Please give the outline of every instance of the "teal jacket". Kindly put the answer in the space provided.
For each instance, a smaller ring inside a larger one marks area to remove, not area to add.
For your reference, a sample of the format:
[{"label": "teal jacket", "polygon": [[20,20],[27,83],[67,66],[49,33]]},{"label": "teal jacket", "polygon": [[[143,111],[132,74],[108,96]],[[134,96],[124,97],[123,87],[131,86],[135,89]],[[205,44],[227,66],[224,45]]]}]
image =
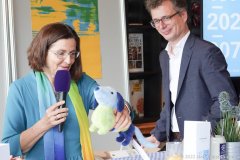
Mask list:
[{"label": "teal jacket", "polygon": [[[21,152],[20,143],[20,133],[33,126],[36,122],[40,120],[40,116],[39,112],[37,90],[37,86],[34,72],[32,71],[22,78],[12,83],[10,87],[7,99],[6,108],[4,118],[2,141],[4,143],[10,143],[10,154],[14,156],[20,156],[24,154]],[[64,133],[65,148],[66,160],[82,160],[81,151],[81,146],[79,136],[80,134],[78,121],[72,104],[70,100],[69,96],[67,96],[66,105],[69,109],[68,115],[63,129]],[[80,95],[81,95],[87,114],[92,107],[94,102],[94,96],[93,91],[98,85],[95,80],[94,80],[85,74],[83,74],[81,78],[77,83]],[[43,136],[32,148],[32,149],[25,154],[25,160],[44,160],[44,151]]]}]

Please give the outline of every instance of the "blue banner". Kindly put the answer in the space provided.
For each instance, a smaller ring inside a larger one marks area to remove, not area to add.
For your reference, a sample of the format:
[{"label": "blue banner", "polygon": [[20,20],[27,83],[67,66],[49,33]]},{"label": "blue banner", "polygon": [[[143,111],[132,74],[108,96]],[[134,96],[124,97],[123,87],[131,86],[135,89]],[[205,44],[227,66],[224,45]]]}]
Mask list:
[{"label": "blue banner", "polygon": [[240,4],[239,0],[203,0],[203,38],[215,44],[220,48],[224,55],[228,64],[228,70],[230,73],[231,77],[240,77]]}]

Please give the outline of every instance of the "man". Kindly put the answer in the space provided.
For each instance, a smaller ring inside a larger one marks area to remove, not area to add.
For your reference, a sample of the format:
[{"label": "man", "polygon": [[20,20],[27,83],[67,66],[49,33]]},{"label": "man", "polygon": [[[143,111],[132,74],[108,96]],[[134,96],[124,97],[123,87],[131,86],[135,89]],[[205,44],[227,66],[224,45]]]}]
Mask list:
[{"label": "man", "polygon": [[160,118],[157,122],[155,129],[151,132],[152,136],[148,138],[150,141],[158,143],[162,141],[182,141],[184,130],[184,120],[201,121],[210,121],[213,128],[220,117],[220,111],[218,99],[218,96],[221,91],[226,91],[230,93],[232,105],[237,104],[238,99],[236,95],[235,90],[231,82],[229,74],[227,70],[227,64],[221,50],[211,43],[200,39],[191,34],[188,27],[187,22],[188,17],[186,7],[186,0],[146,0],[146,7],[152,17],[151,25],[168,41],[165,51],[164,49],[160,54],[160,64],[162,72],[162,85],[165,105],[161,113]]}]

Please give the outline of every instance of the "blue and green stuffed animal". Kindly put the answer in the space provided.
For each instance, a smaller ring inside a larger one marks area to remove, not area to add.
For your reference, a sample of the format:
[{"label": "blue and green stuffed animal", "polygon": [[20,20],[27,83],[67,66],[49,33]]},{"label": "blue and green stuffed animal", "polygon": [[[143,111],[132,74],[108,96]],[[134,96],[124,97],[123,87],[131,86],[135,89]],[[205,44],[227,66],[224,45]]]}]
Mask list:
[{"label": "blue and green stuffed animal", "polygon": [[[89,129],[92,132],[96,132],[100,135],[102,135],[114,130],[115,119],[114,110],[117,110],[118,112],[122,112],[124,108],[124,100],[120,93],[119,93],[112,88],[111,87],[103,86],[98,86],[94,91],[95,100],[95,105],[96,109],[93,112],[91,119],[92,124],[91,125]],[[157,145],[146,140],[142,133],[141,132],[137,127],[132,124],[131,124],[129,128],[127,128],[123,131],[119,131],[119,135],[116,139],[116,141],[120,142],[123,146],[127,146],[131,141],[134,135],[135,135],[139,143],[143,146],[147,148],[154,148],[158,147]]]}]

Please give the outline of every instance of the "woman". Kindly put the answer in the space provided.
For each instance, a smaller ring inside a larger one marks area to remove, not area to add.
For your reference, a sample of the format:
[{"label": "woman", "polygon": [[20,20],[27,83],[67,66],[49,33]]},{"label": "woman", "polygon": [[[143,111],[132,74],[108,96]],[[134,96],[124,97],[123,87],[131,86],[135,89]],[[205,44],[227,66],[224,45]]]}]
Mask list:
[{"label": "woman", "polygon": [[[43,27],[33,40],[28,51],[28,58],[29,64],[33,71],[22,78],[14,82],[10,87],[7,100],[2,141],[6,143],[10,143],[10,151],[13,156],[20,156],[24,155],[26,159],[50,160],[55,159],[94,159],[88,128],[88,121],[87,114],[93,105],[94,99],[93,91],[98,85],[94,80],[82,72],[80,53],[80,40],[77,34],[70,26],[60,23],[53,23]],[[72,80],[69,93],[67,97],[66,102],[62,101],[56,102],[54,91],[54,79],[55,75],[58,70],[69,70]],[[121,113],[117,112],[115,128],[120,130],[129,126],[131,122],[127,108]],[[58,132],[57,126],[64,122],[63,132]],[[59,109],[65,102],[67,107]]]}]

